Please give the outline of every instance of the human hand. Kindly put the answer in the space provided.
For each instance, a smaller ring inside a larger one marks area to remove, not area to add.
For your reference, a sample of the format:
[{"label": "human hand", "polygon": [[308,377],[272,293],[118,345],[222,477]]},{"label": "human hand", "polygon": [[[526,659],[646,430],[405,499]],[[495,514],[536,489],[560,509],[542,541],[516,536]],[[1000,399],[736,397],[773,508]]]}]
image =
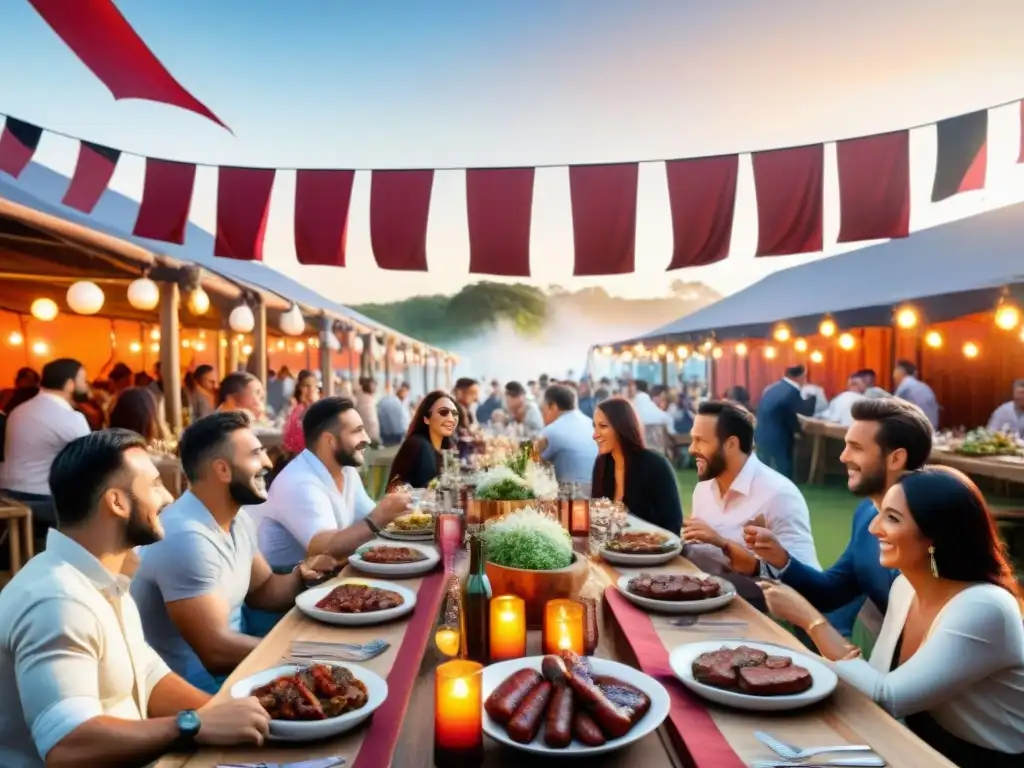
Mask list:
[{"label": "human hand", "polygon": [[773,567],[779,569],[783,568],[788,564],[790,557],[777,538],[769,529],[752,525],[744,526],[743,532],[745,546],[759,558]]},{"label": "human hand", "polygon": [[334,557],[324,554],[320,554],[307,559],[299,564],[298,568],[300,576],[304,582],[316,582],[321,580],[323,576],[336,573],[340,568],[340,564]]},{"label": "human hand", "polygon": [[378,527],[385,527],[397,518],[407,512],[413,501],[410,493],[403,491],[395,491],[387,494],[378,504],[371,514]]},{"label": "human hand", "polygon": [[255,696],[242,699],[234,699],[223,703],[209,704],[198,710],[201,726],[196,738],[196,743],[213,746],[248,745],[262,746],[269,733],[270,716]]},{"label": "human hand", "polygon": [[721,549],[725,547],[726,541],[710,524],[701,519],[690,517],[684,521],[682,532],[682,537],[685,542],[690,543],[704,543],[717,547]]},{"label": "human hand", "polygon": [[821,617],[820,613],[810,602],[791,587],[775,582],[758,581],[758,585],[762,590],[770,613],[777,618],[788,622],[805,630],[812,623]]}]

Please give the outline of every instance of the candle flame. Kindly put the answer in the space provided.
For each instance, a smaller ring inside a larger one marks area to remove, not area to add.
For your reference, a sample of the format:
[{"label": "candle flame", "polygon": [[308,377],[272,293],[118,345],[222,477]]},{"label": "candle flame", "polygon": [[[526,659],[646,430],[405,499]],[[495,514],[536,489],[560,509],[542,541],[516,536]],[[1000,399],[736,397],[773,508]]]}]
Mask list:
[{"label": "candle flame", "polygon": [[458,678],[452,682],[451,695],[456,698],[467,698],[469,694],[469,686],[467,682],[464,678]]},{"label": "candle flame", "polygon": [[515,621],[516,617],[515,613],[511,611],[505,611],[500,614],[500,620],[503,622],[511,622]]}]

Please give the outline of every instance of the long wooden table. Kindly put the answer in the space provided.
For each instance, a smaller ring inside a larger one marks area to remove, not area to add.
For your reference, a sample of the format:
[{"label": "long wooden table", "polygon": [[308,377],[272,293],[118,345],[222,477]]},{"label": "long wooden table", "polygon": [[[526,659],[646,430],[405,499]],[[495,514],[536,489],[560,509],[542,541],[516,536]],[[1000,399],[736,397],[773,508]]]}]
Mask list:
[{"label": "long wooden table", "polygon": [[[753,730],[762,729],[798,745],[854,743],[868,743],[894,768],[955,768],[951,764],[854,688],[842,682],[830,700],[807,710],[776,715],[731,710],[692,698],[688,706],[702,706],[735,755],[730,756],[744,762],[775,757],[769,750],[754,739]],[[291,611],[244,661],[224,685],[216,700],[226,700],[235,681],[280,663],[292,640],[364,642],[378,636],[392,641],[392,649],[364,665],[387,677],[410,621],[365,628],[337,628],[312,621],[296,609]],[[401,723],[390,762],[380,763],[398,768],[427,768],[432,765],[433,671],[440,659],[432,644],[434,609],[426,639],[417,650],[418,662],[408,706],[396,716]],[[377,728],[378,716],[369,725],[329,742],[252,750],[204,749],[190,756],[169,756],[161,761],[158,768],[215,768],[218,764],[259,761],[284,762],[334,755],[348,757],[347,768],[378,768],[358,754],[368,728]],[[747,621],[746,632],[729,628],[719,632],[677,627],[660,617],[650,619],[662,640],[669,645],[718,639],[725,641],[757,640],[806,651],[791,634],[739,598],[709,618]],[[609,766],[721,768],[716,762],[686,753],[668,722],[654,733],[621,751],[587,761],[587,766]],[[631,626],[621,626],[602,600],[598,656],[619,660],[639,668],[643,664],[630,649]],[[582,595],[600,598],[624,572],[601,561],[590,561],[591,573]],[[538,759],[485,739],[485,766],[519,766]],[[682,556],[665,566],[643,569],[652,572],[696,573],[698,569]],[[531,632],[528,653],[539,653],[539,636]],[[417,590],[422,579],[396,581]],[[388,678],[393,692],[400,681]],[[679,685],[673,680],[663,680],[668,686]]]}]

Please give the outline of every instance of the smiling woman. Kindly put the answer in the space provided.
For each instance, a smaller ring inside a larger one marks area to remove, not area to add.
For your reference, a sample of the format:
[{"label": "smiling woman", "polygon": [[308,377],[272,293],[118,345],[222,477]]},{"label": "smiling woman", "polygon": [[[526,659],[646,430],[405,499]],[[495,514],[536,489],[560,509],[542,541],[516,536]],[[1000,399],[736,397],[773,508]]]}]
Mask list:
[{"label": "smiling woman", "polygon": [[424,488],[441,474],[441,452],[452,446],[452,437],[460,422],[460,411],[454,400],[448,393],[439,390],[430,393],[421,401],[415,412],[408,432],[394,460],[388,484],[389,488],[404,482],[414,488]]}]

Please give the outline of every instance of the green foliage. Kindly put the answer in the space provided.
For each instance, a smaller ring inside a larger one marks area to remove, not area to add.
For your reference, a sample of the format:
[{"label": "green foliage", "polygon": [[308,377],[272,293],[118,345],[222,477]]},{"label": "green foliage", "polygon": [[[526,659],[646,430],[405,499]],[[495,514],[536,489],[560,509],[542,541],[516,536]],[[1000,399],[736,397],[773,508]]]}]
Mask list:
[{"label": "green foliage", "polygon": [[545,517],[533,509],[524,509],[486,527],[483,534],[487,558],[493,563],[506,567],[533,570],[553,570],[568,567],[573,560],[572,541],[568,533],[557,522]]},{"label": "green foliage", "polygon": [[519,501],[533,498],[533,489],[509,479],[497,481],[481,489],[474,495],[476,499],[488,501]]},{"label": "green foliage", "polygon": [[525,478],[527,466],[530,462],[532,457],[532,445],[528,442],[520,446],[519,450],[510,456],[505,462],[506,466],[521,478]]}]

